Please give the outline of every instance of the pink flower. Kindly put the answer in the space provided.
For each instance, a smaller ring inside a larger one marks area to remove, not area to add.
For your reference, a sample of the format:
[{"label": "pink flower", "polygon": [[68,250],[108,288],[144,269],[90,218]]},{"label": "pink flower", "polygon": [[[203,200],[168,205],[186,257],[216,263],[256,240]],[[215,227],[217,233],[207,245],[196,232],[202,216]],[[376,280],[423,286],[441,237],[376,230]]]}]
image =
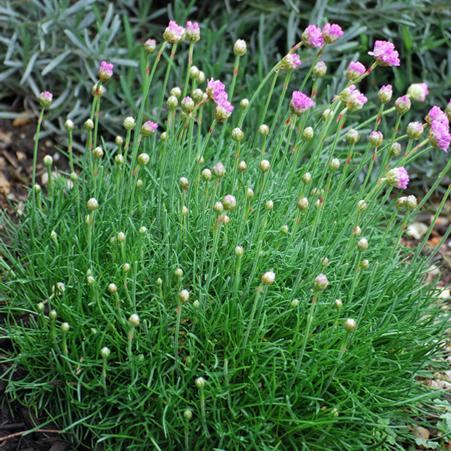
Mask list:
[{"label": "pink flower", "polygon": [[388,85],[384,85],[379,89],[378,96],[380,102],[385,104],[386,103],[390,102],[393,92],[392,86],[389,83]]},{"label": "pink flower", "polygon": [[325,42],[320,28],[315,25],[309,25],[304,31],[302,35],[303,42],[308,46],[312,47],[319,48],[323,47]]},{"label": "pink flower", "polygon": [[447,123],[441,122],[437,120],[433,120],[431,125],[430,132],[429,136],[431,144],[447,153],[451,142],[451,136],[449,132],[449,126]]},{"label": "pink flower", "polygon": [[198,23],[196,22],[187,21],[185,27],[187,40],[192,42],[196,42],[200,40],[200,28]]},{"label": "pink flower", "polygon": [[41,107],[46,108],[48,108],[51,104],[53,100],[53,94],[49,91],[44,91],[42,92],[41,92],[38,98],[39,102]]},{"label": "pink flower", "polygon": [[336,41],[338,39],[344,35],[342,28],[337,24],[333,24],[327,23],[323,26],[322,33],[324,39],[326,43],[332,43]]},{"label": "pink flower", "polygon": [[372,52],[368,52],[368,54],[373,56],[378,63],[383,66],[400,66],[399,54],[396,50],[394,44],[388,41],[383,41],[377,40],[375,43],[374,48]]},{"label": "pink flower", "polygon": [[309,97],[300,91],[294,91],[292,94],[291,104],[290,105],[294,113],[298,115],[307,110],[311,108],[315,105],[315,102]]},{"label": "pink flower", "polygon": [[185,31],[185,29],[177,24],[175,21],[171,20],[165,30],[163,34],[163,38],[169,43],[174,44],[180,42],[184,35]]},{"label": "pink flower", "polygon": [[281,65],[282,69],[288,70],[292,70],[296,69],[300,66],[302,62],[298,54],[294,53],[288,53],[283,59]]},{"label": "pink flower", "polygon": [[409,86],[407,93],[413,100],[423,102],[425,101],[426,97],[429,93],[428,85],[425,83],[417,83]]},{"label": "pink flower", "polygon": [[224,96],[225,94],[227,97],[224,84],[219,80],[210,79],[207,83],[206,93],[216,102],[219,98]]},{"label": "pink flower", "polygon": [[409,176],[407,170],[403,167],[398,167],[389,171],[386,175],[386,179],[389,184],[397,188],[406,189],[409,183]]},{"label": "pink flower", "polygon": [[443,123],[449,126],[449,121],[447,115],[437,106],[433,106],[428,113],[426,117],[426,121],[429,123],[435,122],[434,121]]},{"label": "pink flower", "polygon": [[361,109],[368,101],[367,97],[358,90],[355,85],[350,85],[341,92],[339,98],[347,104],[347,108],[351,111],[356,111]]},{"label": "pink flower", "polygon": [[158,124],[150,120],[148,120],[142,125],[141,132],[144,136],[150,136],[154,134],[158,128]]},{"label": "pink flower", "polygon": [[226,93],[224,84],[218,80],[210,79],[207,84],[207,88],[206,91],[209,97],[215,102],[217,106],[216,111],[216,117],[218,121],[223,121],[229,117],[233,111],[234,108],[232,104],[229,102],[227,93]]},{"label": "pink flower", "polygon": [[346,71],[346,77],[350,80],[354,80],[358,78],[366,72],[366,70],[365,66],[361,63],[357,61],[351,61]]},{"label": "pink flower", "polygon": [[112,77],[114,65],[112,63],[105,61],[101,61],[99,68],[98,74],[101,81],[107,81]]}]

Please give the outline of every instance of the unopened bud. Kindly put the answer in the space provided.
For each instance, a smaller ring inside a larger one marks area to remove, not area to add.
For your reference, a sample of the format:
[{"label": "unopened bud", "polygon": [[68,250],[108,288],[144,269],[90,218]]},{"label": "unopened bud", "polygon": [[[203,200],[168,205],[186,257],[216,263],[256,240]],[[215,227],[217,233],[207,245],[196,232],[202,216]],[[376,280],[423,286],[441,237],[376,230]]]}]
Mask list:
[{"label": "unopened bud", "polygon": [[261,282],[265,285],[270,285],[274,283],[275,281],[275,273],[272,271],[268,271],[263,274],[261,278]]},{"label": "unopened bud", "polygon": [[261,171],[265,173],[270,170],[271,166],[270,162],[267,160],[261,160],[259,166]]},{"label": "unopened bud", "polygon": [[346,319],[344,323],[344,327],[347,332],[352,332],[356,329],[357,325],[356,321],[353,319],[350,318]]},{"label": "unopened bud", "polygon": [[309,126],[310,127],[306,127],[303,132],[303,136],[306,141],[310,141],[312,140],[314,136],[314,132],[313,128]]},{"label": "unopened bud", "polygon": [[140,323],[140,319],[138,315],[135,313],[131,315],[130,316],[128,320],[129,324],[133,327],[138,327]]},{"label": "unopened bud", "polygon": [[247,46],[245,41],[241,39],[237,39],[239,40],[235,41],[233,49],[235,55],[240,57],[244,55],[246,55],[245,54],[247,50]]}]

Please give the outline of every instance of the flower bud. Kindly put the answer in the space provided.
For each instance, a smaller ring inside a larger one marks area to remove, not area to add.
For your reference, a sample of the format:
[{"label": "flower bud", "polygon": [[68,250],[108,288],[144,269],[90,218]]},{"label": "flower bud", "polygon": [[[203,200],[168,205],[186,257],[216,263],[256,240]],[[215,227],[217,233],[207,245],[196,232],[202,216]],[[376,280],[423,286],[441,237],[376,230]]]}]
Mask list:
[{"label": "flower bud", "polygon": [[147,232],[147,227],[143,226],[141,226],[138,231],[139,231],[140,234],[146,234]]},{"label": "flower bud", "polygon": [[329,108],[328,108],[324,110],[322,114],[322,119],[325,120],[329,119],[333,114],[333,111]]},{"label": "flower bud", "polygon": [[161,287],[163,283],[163,280],[161,278],[157,278],[156,283],[157,285]]},{"label": "flower bud", "polygon": [[410,195],[408,196],[404,196],[399,198],[397,202],[398,207],[403,207],[409,209],[414,209],[416,208],[418,204],[417,199],[414,195]]},{"label": "flower bud", "polygon": [[186,409],[183,414],[184,418],[188,421],[190,421],[192,419],[193,415],[193,413],[191,409]]},{"label": "flower bud", "polygon": [[39,302],[37,305],[37,310],[40,312],[44,312],[45,308],[45,304],[43,302]]},{"label": "flower bud", "polygon": [[269,133],[269,129],[268,125],[265,124],[261,124],[259,128],[259,133],[263,136],[267,136]]},{"label": "flower bud", "polygon": [[423,124],[419,122],[410,122],[407,127],[407,134],[409,138],[414,139],[419,139],[423,133],[424,129]]},{"label": "flower bud", "polygon": [[177,108],[178,104],[178,100],[176,96],[171,95],[168,99],[167,102],[167,106],[169,110],[174,110]]},{"label": "flower bud", "polygon": [[174,274],[177,278],[181,279],[183,277],[184,273],[182,269],[180,268],[176,268],[174,272]]},{"label": "flower bud", "polygon": [[391,155],[395,156],[399,156],[402,150],[401,144],[397,142],[396,142],[392,144],[390,150]]},{"label": "flower bud", "polygon": [[70,327],[69,323],[65,322],[64,321],[61,325],[61,330],[63,333],[67,333],[69,331]]},{"label": "flower bud", "polygon": [[429,93],[428,85],[425,83],[416,83],[410,85],[407,91],[407,95],[415,101],[424,102],[426,98]]},{"label": "flower bud", "polygon": [[325,76],[327,72],[327,66],[325,62],[323,61],[318,61],[313,68],[313,74],[316,78],[320,78]]},{"label": "flower bud", "polygon": [[170,90],[170,94],[171,96],[175,96],[176,98],[180,98],[182,94],[181,88],[177,86],[175,87],[174,87]]},{"label": "flower bud", "polygon": [[352,332],[356,329],[357,325],[356,321],[353,319],[350,318],[346,319],[344,323],[344,327],[347,332]]},{"label": "flower bud", "polygon": [[167,132],[162,132],[160,136],[160,140],[162,141],[166,141],[168,136]]},{"label": "flower bud", "polygon": [[306,184],[310,184],[312,180],[312,176],[310,172],[307,172],[302,175],[302,181]]},{"label": "flower bud", "polygon": [[126,130],[130,130],[134,128],[136,124],[135,121],[135,119],[133,117],[129,116],[130,117],[126,117],[123,122],[123,126]]},{"label": "flower bud", "polygon": [[47,91],[44,91],[40,93],[38,98],[40,106],[43,108],[48,108],[51,106],[53,99],[53,95],[51,92]]},{"label": "flower bud", "polygon": [[359,264],[359,267],[362,269],[368,269],[369,265],[369,261],[366,259],[362,260]]},{"label": "flower bud", "polygon": [[56,287],[56,291],[61,294],[62,293],[64,293],[65,289],[65,284],[62,282],[57,282]]},{"label": "flower bud", "polygon": [[182,110],[186,113],[190,113],[194,110],[195,106],[194,100],[191,97],[187,96],[186,97],[185,96],[181,102],[181,104]]},{"label": "flower bud", "polygon": [[328,287],[329,283],[329,282],[326,275],[322,273],[321,273],[315,278],[314,285],[315,289],[319,291],[323,291],[324,290]]},{"label": "flower bud", "polygon": [[92,119],[87,119],[84,123],[84,125],[85,129],[90,130],[92,130],[94,127],[94,123]]},{"label": "flower bud", "polygon": [[280,227],[280,232],[285,235],[287,235],[289,232],[289,228],[287,224],[285,224]]},{"label": "flower bud", "polygon": [[72,120],[68,119],[67,119],[64,124],[64,127],[68,130],[73,130],[74,126],[74,124]]},{"label": "flower bud", "polygon": [[261,278],[261,282],[265,285],[270,285],[274,283],[275,281],[275,273],[271,271],[268,271],[263,274]]},{"label": "flower bud", "polygon": [[392,86],[390,85],[384,85],[379,89],[378,93],[378,97],[379,101],[383,104],[390,102],[393,93]]},{"label": "flower bud", "polygon": [[87,284],[90,286],[94,285],[95,283],[95,279],[92,275],[88,275],[86,279],[87,280]]},{"label": "flower bud", "polygon": [[345,137],[348,144],[355,144],[359,141],[360,135],[358,131],[354,129],[350,129],[346,134],[346,136]]},{"label": "flower bud", "polygon": [[41,191],[42,190],[40,185],[39,184],[35,184],[34,187],[34,189],[36,193],[40,193]]},{"label": "flower bud", "polygon": [[115,157],[115,162],[117,165],[121,165],[125,163],[124,162],[125,160],[123,155],[121,154],[117,154]]},{"label": "flower bud", "polygon": [[49,314],[49,318],[54,321],[55,320],[57,319],[57,314],[56,310],[50,310]]},{"label": "flower bud", "polygon": [[269,200],[265,202],[265,209],[269,211],[272,211],[274,207],[274,204],[272,200]]},{"label": "flower bud", "polygon": [[128,320],[129,324],[133,327],[138,327],[140,323],[140,319],[138,315],[135,313],[133,314],[131,314]]},{"label": "flower bud", "polygon": [[237,142],[241,142],[244,138],[244,134],[242,130],[239,128],[234,128],[232,131],[231,135],[233,140]]},{"label": "flower bud", "polygon": [[101,97],[105,94],[106,90],[104,86],[99,82],[98,82],[93,85],[91,92],[94,97]]},{"label": "flower bud", "polygon": [[325,256],[321,262],[324,267],[326,267],[330,266],[330,260],[326,257]]},{"label": "flower bud", "polygon": [[235,43],[233,49],[235,55],[238,56],[244,56],[247,50],[247,46],[245,41],[241,39],[238,39]]},{"label": "flower bud", "polygon": [[110,294],[114,294],[117,293],[117,288],[116,284],[112,283],[111,282],[108,286],[108,292],[109,290]]},{"label": "flower bud", "polygon": [[360,236],[360,235],[362,231],[360,227],[359,226],[355,226],[352,231],[352,234],[355,236]]},{"label": "flower bud", "polygon": [[313,128],[309,126],[310,127],[306,127],[303,132],[303,136],[306,141],[310,141],[312,140],[314,136],[314,132]]},{"label": "flower bud", "polygon": [[236,246],[235,249],[235,255],[239,257],[242,257],[244,254],[244,248],[241,246]]},{"label": "flower bud", "polygon": [[98,159],[100,159],[104,156],[104,152],[102,148],[99,146],[93,149],[93,156]]},{"label": "flower bud", "polygon": [[183,191],[188,191],[189,187],[189,180],[185,177],[181,177],[179,180],[179,185]]},{"label": "flower bud", "polygon": [[182,209],[181,211],[183,216],[188,216],[189,213],[189,209],[184,205],[183,204]]},{"label": "flower bud", "polygon": [[225,225],[229,223],[230,221],[230,217],[228,215],[224,214],[223,215],[219,215],[217,218],[217,223],[220,224],[225,224]]},{"label": "flower bud", "polygon": [[371,145],[375,146],[373,147],[378,147],[382,144],[383,140],[383,134],[379,131],[371,131],[368,138]]},{"label": "flower bud", "polygon": [[128,263],[124,263],[122,266],[122,270],[125,274],[126,273],[130,272],[131,268],[131,265]]},{"label": "flower bud", "polygon": [[357,209],[360,211],[365,211],[368,207],[368,205],[366,201],[364,200],[359,200],[357,203]]},{"label": "flower bud", "polygon": [[249,107],[249,100],[247,98],[243,98],[240,102],[240,108],[244,110],[245,109]]},{"label": "flower bud", "polygon": [[49,168],[51,167],[53,163],[53,159],[50,155],[46,155],[45,157],[44,155],[43,161],[44,165]]},{"label": "flower bud", "polygon": [[206,168],[204,169],[203,169],[201,174],[204,180],[208,181],[211,180],[212,176],[212,173],[210,169]]},{"label": "flower bud", "polygon": [[336,158],[335,158],[333,159],[332,159],[329,165],[329,168],[333,171],[337,171],[340,167],[340,160]]},{"label": "flower bud", "polygon": [[120,242],[125,242],[126,238],[126,236],[124,232],[119,232],[117,235],[117,240]]},{"label": "flower bud", "polygon": [[335,301],[335,305],[337,309],[341,309],[343,305],[343,303],[341,299],[336,299]]},{"label": "flower bud", "polygon": [[225,175],[226,171],[224,166],[220,161],[213,166],[213,173],[218,177],[222,177]]},{"label": "flower bud", "polygon": [[144,43],[144,49],[146,53],[151,54],[155,51],[156,47],[156,41],[153,39],[147,39]]},{"label": "flower bud", "polygon": [[247,163],[244,161],[240,161],[238,167],[239,171],[242,172],[246,171],[247,169]]},{"label": "flower bud", "polygon": [[261,171],[265,173],[269,171],[271,167],[271,165],[269,161],[267,160],[261,160],[259,166]]},{"label": "flower bud", "polygon": [[247,199],[252,199],[254,196],[254,192],[252,188],[248,188],[246,192],[246,195]]},{"label": "flower bud", "polygon": [[198,389],[202,389],[204,388],[206,384],[206,380],[202,377],[199,377],[195,379],[195,384]]},{"label": "flower bud", "polygon": [[102,358],[106,359],[110,356],[111,352],[109,348],[107,347],[102,347],[100,351],[100,354]]},{"label": "flower bud", "polygon": [[193,65],[190,69],[189,74],[192,79],[197,79],[198,75],[199,75],[199,71],[198,67]]},{"label": "flower bud", "polygon": [[396,99],[395,104],[396,111],[400,114],[404,114],[410,110],[411,106],[411,102],[408,96],[403,96]]},{"label": "flower bud", "polygon": [[223,212],[224,208],[224,206],[222,202],[218,201],[214,203],[213,209],[216,213],[220,213]]},{"label": "flower bud", "polygon": [[197,79],[198,83],[203,84],[201,83],[205,82],[206,76],[205,78],[205,73],[203,71],[199,71],[199,73]]},{"label": "flower bud", "polygon": [[367,250],[369,245],[368,242],[368,240],[364,237],[361,237],[357,243],[358,248],[361,250]]},{"label": "flower bud", "polygon": [[190,294],[188,290],[186,289],[182,289],[179,293],[178,298],[179,296],[179,300],[183,303],[187,302],[189,299]]},{"label": "flower bud", "polygon": [[305,197],[298,199],[297,205],[299,210],[304,211],[308,209],[309,205],[309,200]]},{"label": "flower bud", "polygon": [[237,204],[235,196],[231,195],[225,195],[222,202],[223,205],[225,210],[230,211],[234,210],[235,209]]},{"label": "flower bud", "polygon": [[99,206],[98,201],[94,198],[90,198],[87,202],[87,206],[88,210],[93,211],[94,211],[99,208]]}]

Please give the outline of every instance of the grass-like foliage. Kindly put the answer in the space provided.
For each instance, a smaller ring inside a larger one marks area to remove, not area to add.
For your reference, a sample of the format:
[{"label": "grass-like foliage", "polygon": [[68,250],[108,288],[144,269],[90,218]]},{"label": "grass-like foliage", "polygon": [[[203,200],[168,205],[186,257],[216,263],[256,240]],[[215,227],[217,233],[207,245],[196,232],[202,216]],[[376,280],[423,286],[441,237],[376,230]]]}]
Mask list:
[{"label": "grass-like foliage", "polygon": [[[182,29],[171,23],[161,45],[146,41],[147,70],[141,93],[136,96],[138,115],[124,119],[124,137],[108,138],[101,120],[103,93],[114,68],[102,61],[84,134],[84,154],[73,153],[73,121],[67,121],[69,172],[56,169],[51,157],[39,155],[40,128],[53,96],[47,91],[39,96],[42,107],[36,135],[33,185],[23,216],[18,223],[3,217],[7,235],[1,245],[2,340],[6,349],[4,379],[9,397],[26,405],[34,414],[38,428],[55,422],[74,444],[92,449],[102,442],[106,449],[347,449],[390,448],[410,435],[408,427],[427,410],[436,393],[429,392],[418,380],[437,364],[442,347],[444,323],[434,300],[434,287],[423,283],[429,260],[420,255],[431,229],[415,251],[405,250],[400,242],[407,223],[433,193],[449,169],[449,162],[423,200],[397,194],[408,185],[407,167],[420,155],[447,147],[447,115],[437,108],[429,113],[425,124],[406,125],[403,117],[411,101],[425,100],[425,86],[414,86],[390,108],[390,88],[382,89],[377,114],[363,122],[358,119],[367,99],[354,85],[398,63],[396,51],[388,46],[374,50],[375,63],[368,69],[355,65],[336,93],[322,86],[323,64],[306,71],[299,69],[299,55],[319,61],[324,45],[332,45],[341,32],[337,27],[307,28],[301,41],[271,69],[248,99],[233,96],[241,81],[240,59],[247,50],[244,41],[236,41],[232,82],[227,89],[192,66],[198,30],[195,24],[187,24],[188,58],[177,59]],[[38,158],[49,171],[46,190],[35,183]],[[163,73],[163,90],[149,97],[155,74]],[[184,85],[167,91],[175,73],[183,73]],[[282,91],[269,115],[274,87],[281,82]],[[323,92],[328,100],[315,106],[316,92]],[[358,132],[372,126],[369,139]],[[382,125],[387,131],[385,138],[376,130]],[[418,140],[425,127],[429,136]],[[254,109],[257,100],[267,108]],[[450,194],[448,188],[438,212]]]}]

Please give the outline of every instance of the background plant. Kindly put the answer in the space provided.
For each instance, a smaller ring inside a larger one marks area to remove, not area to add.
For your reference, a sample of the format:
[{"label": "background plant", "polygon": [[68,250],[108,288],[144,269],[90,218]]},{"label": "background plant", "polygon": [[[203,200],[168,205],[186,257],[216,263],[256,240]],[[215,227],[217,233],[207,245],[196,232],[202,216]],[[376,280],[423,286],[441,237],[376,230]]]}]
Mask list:
[{"label": "background plant", "polygon": [[[369,107],[374,113],[365,124],[359,113],[344,110],[346,101],[334,99],[347,82],[319,85],[308,76],[308,66],[289,75],[282,71],[279,79],[286,96],[274,90],[275,105],[264,112],[272,91],[265,85],[249,89],[243,67],[235,73],[239,80],[233,97],[230,85],[226,88],[237,109],[228,121],[211,103],[224,101],[224,92],[195,95],[194,106],[182,100],[177,90],[151,89],[156,86],[171,88],[187,75],[186,45],[179,44],[183,51],[170,58],[170,49],[158,48],[163,60],[140,53],[148,67],[140,90],[132,112],[122,123],[124,137],[113,139],[99,112],[115,97],[113,80],[107,81],[108,96],[100,96],[101,86],[97,84],[81,142],[86,152],[73,154],[71,146],[63,149],[74,164],[74,173],[59,172],[48,156],[43,159],[50,181],[45,192],[34,186],[23,221],[17,226],[4,217],[9,236],[2,244],[2,289],[7,301],[3,306],[5,338],[13,348],[5,360],[12,364],[2,378],[8,382],[8,394],[29,407],[42,422],[57,421],[74,444],[92,447],[97,443],[134,449],[227,447],[337,449],[355,449],[373,446],[387,449],[411,437],[408,427],[426,412],[438,413],[432,401],[440,394],[428,391],[416,378],[439,366],[445,321],[434,301],[434,285],[423,285],[423,275],[430,262],[420,256],[428,234],[413,255],[408,255],[399,241],[411,216],[424,205],[449,170],[449,161],[419,205],[412,201],[408,211],[394,207],[393,188],[385,179],[387,169],[412,163],[421,153],[432,152],[426,140],[418,144],[404,135],[408,117],[402,116],[399,130],[388,125],[398,118],[391,108]],[[315,86],[324,93],[317,106],[297,116],[290,110],[288,96],[292,88],[302,84],[308,93]],[[345,140],[349,125],[361,131],[387,123],[385,141],[374,149],[363,136],[359,143]],[[393,142],[402,141],[408,150],[394,157],[389,152]],[[155,133],[152,123],[142,132],[140,125],[148,118],[158,122],[161,132]],[[376,168],[371,162],[376,149],[385,164]],[[314,59],[315,51],[302,49],[300,57]],[[206,85],[192,78],[189,91]],[[23,379],[14,377],[18,368],[26,370]],[[368,79],[369,83],[384,70],[379,68]],[[73,126],[66,122],[69,144]],[[447,189],[437,216],[450,193]],[[270,81],[275,71],[263,71]],[[244,94],[250,99],[237,107]],[[246,54],[233,63],[246,61]]]}]

